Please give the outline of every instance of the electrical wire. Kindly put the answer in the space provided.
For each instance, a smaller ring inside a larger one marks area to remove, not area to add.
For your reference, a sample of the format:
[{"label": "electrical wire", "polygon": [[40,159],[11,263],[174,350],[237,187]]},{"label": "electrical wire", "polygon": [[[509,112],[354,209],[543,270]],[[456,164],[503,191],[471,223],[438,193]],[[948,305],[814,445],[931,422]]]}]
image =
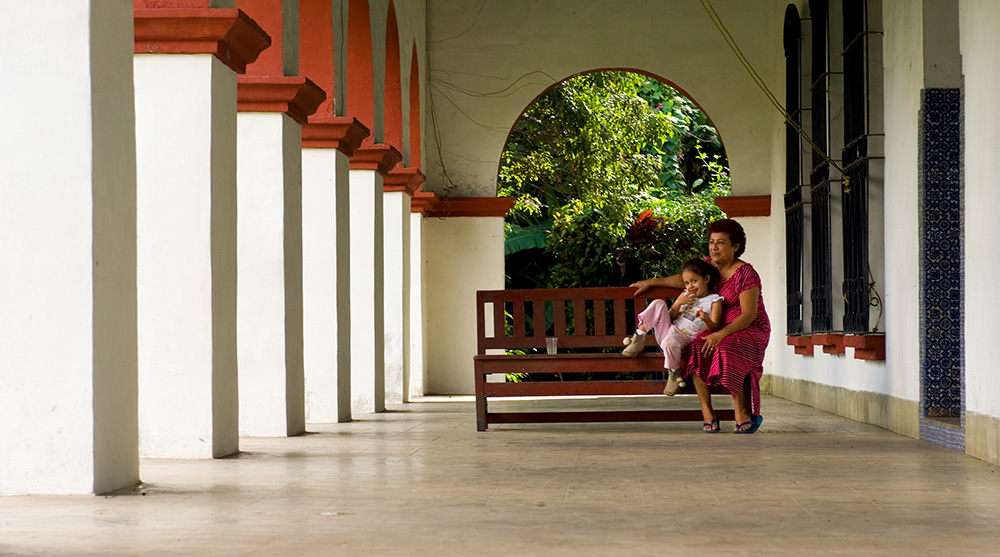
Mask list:
[{"label": "electrical wire", "polygon": [[699,0],[711,20],[741,64],[747,71],[753,81],[761,90],[770,102],[780,113],[788,124],[793,127],[796,131],[812,148],[818,154],[830,165],[841,173],[844,187],[849,187],[849,177],[844,169],[816,144],[792,117],[769,89],[764,81],[754,69],[752,65],[744,55],[736,42],[731,35],[712,5],[710,0]]}]

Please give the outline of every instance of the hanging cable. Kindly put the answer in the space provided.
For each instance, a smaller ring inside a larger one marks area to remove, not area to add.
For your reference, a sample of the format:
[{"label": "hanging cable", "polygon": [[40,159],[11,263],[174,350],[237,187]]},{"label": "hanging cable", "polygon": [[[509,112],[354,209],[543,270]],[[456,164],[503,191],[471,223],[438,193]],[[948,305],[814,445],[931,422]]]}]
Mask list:
[{"label": "hanging cable", "polygon": [[769,89],[766,84],[743,54],[712,5],[710,0],[700,0],[701,4],[729,47],[755,83],[779,112],[787,123],[793,127],[796,131],[812,148],[821,157],[830,165],[841,173],[844,188],[849,188],[849,177],[844,169],[835,161],[828,156],[805,132],[799,124],[795,121]]}]

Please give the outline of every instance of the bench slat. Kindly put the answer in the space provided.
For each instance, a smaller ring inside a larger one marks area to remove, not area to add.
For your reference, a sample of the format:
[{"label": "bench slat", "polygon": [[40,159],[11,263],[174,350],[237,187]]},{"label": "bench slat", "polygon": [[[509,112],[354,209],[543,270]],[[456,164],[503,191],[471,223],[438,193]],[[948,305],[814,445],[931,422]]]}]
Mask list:
[{"label": "bench slat", "polygon": [[506,334],[506,329],[505,325],[506,321],[505,314],[505,303],[502,301],[495,301],[493,305],[494,338],[501,339],[505,338]]},{"label": "bench slat", "polygon": [[525,338],[526,324],[525,322],[524,301],[514,301],[512,310],[513,326],[513,338]]},{"label": "bench slat", "polygon": [[[640,372],[663,372],[663,354],[656,352],[648,352],[634,358],[625,357],[619,353],[605,354],[558,354],[554,355],[542,354],[498,356],[475,356],[474,361],[479,367],[482,373],[571,373],[580,372],[603,373]],[[560,349],[564,340],[568,343],[578,340],[574,337],[560,338]]]},{"label": "bench slat", "polygon": [[561,338],[566,337],[565,310],[565,300],[553,300],[554,318],[554,336]]},{"label": "bench slat", "polygon": [[586,336],[587,332],[586,323],[586,305],[584,299],[573,299],[573,306],[574,336]]},{"label": "bench slat", "polygon": [[666,384],[666,380],[591,380],[589,381],[555,381],[504,383],[486,383],[485,388],[486,396],[516,397],[539,396],[588,396],[611,395],[661,395]]},{"label": "bench slat", "polygon": [[594,299],[594,324],[595,322],[594,336],[601,337],[606,336],[606,301],[603,299]]},{"label": "bench slat", "polygon": [[626,321],[626,304],[624,299],[614,299],[614,336],[621,336],[623,337],[628,335],[628,325]]},{"label": "bench slat", "polygon": [[[568,412],[492,412],[488,414],[489,424],[502,423],[586,423],[621,422],[678,421],[702,421],[702,415],[700,410],[681,410],[644,410],[622,411],[590,411]],[[720,421],[734,421],[734,410],[716,410],[716,415]]]},{"label": "bench slat", "polygon": [[546,336],[545,304],[544,300],[532,300],[534,325],[533,326],[533,336],[536,338],[541,338]]}]

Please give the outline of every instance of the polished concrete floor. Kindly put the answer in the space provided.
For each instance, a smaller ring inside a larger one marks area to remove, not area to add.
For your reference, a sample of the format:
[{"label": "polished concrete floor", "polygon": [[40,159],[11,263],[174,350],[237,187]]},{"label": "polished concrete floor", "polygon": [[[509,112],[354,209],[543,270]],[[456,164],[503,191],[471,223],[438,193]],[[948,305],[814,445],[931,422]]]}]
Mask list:
[{"label": "polished concrete floor", "polygon": [[[132,493],[109,496],[37,496],[0,498],[0,554],[5,555],[538,555],[1000,555],[1000,474],[997,467],[965,455],[772,397],[764,397],[765,423],[756,435],[733,435],[730,421],[719,435],[702,435],[700,423],[505,425],[477,433],[471,400],[427,399],[347,424],[314,424],[306,436],[277,439],[243,438],[240,456],[215,461],[142,460],[141,473],[146,485]],[[690,397],[647,399],[586,400],[570,404],[598,406],[691,405]],[[515,405],[550,406],[564,402],[518,401]]]}]

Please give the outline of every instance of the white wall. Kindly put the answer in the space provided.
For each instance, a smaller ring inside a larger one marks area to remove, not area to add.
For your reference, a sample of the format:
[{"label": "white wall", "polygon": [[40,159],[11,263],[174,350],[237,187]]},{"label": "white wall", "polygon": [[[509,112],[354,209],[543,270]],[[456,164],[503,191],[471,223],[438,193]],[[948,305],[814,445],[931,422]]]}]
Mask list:
[{"label": "white wall", "polygon": [[426,331],[426,342],[428,373],[427,394],[470,394],[474,392],[473,359],[477,349],[476,311],[475,304],[477,290],[504,289],[503,221],[502,217],[458,217],[445,219],[429,218],[424,220],[424,240],[426,244],[424,265],[427,270],[425,286],[427,308],[437,313],[430,316]]},{"label": "white wall", "polygon": [[[774,333],[769,351],[775,358],[771,373],[787,378],[800,379],[850,390],[872,392],[912,401],[919,400],[919,304],[918,201],[918,117],[923,76],[922,8],[920,3],[903,0],[887,0],[884,4],[884,97],[891,100],[885,104],[885,124],[884,198],[870,204],[873,212],[884,206],[884,215],[871,215],[873,223],[884,216],[885,249],[874,235],[869,246],[871,263],[876,266],[880,258],[884,258],[885,278],[878,286],[885,305],[882,329],[886,331],[887,354],[885,362],[855,360],[850,347],[844,355],[826,355],[818,345],[812,357],[799,356],[785,343],[784,272],[783,249],[779,249],[773,279],[779,286],[774,305],[767,305]],[[776,185],[771,194],[779,199],[783,188]],[[783,245],[783,233],[775,235],[776,245]],[[775,218],[772,224],[783,229],[784,223]],[[835,253],[835,267],[840,267],[839,255]],[[773,215],[782,215],[780,208]]]},{"label": "white wall", "polygon": [[965,84],[964,128],[965,170],[965,293],[966,410],[1000,418],[1000,374],[996,373],[996,340],[1000,335],[1000,327],[996,317],[1000,311],[1000,299],[990,279],[1000,273],[1000,261],[996,256],[996,208],[1000,206],[1000,191],[997,187],[997,178],[1000,174],[1000,159],[996,152],[1000,139],[1000,105],[997,101],[997,92],[1000,88],[1000,36],[996,33],[1000,24],[1000,4],[991,0],[961,0],[960,9],[961,51]]},{"label": "white wall", "polygon": [[[526,0],[483,3],[481,12],[462,0],[430,0],[427,45],[430,65],[427,137],[436,123],[442,148],[431,141],[425,155],[426,191],[461,196],[495,196],[498,159],[510,129],[524,109],[548,87],[572,75],[589,70],[612,68],[629,68],[654,73],[682,88],[704,109],[722,134],[732,166],[735,194],[767,194],[775,180],[766,161],[770,160],[773,143],[774,109],[753,82],[697,2],[672,2],[660,7],[640,3],[555,1],[537,2]],[[743,0],[722,0],[713,3],[741,49],[773,91],[781,91],[783,78],[773,58],[782,56],[781,31],[785,2],[755,1],[751,10]]]}]

